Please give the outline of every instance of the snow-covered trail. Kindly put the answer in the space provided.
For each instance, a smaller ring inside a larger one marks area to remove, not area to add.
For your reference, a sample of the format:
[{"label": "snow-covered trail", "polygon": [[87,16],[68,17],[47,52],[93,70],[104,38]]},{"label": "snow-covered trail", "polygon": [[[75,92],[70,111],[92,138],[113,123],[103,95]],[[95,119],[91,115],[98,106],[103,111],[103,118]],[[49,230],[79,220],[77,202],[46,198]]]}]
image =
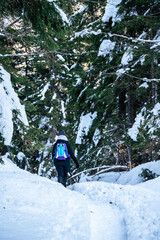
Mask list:
[{"label": "snow-covered trail", "polygon": [[[93,206],[94,203],[95,216],[91,217],[91,236],[94,238],[90,240],[96,240],[92,234],[100,235],[102,240],[106,240],[110,239],[115,240],[160,240],[160,194],[159,190],[160,184],[160,176],[158,180],[155,179],[154,181],[158,187],[156,192],[149,189],[143,188],[143,185],[136,186],[126,185],[128,186],[123,186],[119,184],[115,184],[102,182],[87,182],[75,184],[73,185],[72,189],[83,194],[89,200],[88,204],[89,208]],[[111,239],[107,238],[106,236],[111,236]],[[99,236],[97,239],[100,240]],[[91,201],[93,203],[90,205]],[[105,223],[109,226],[107,227]]]},{"label": "snow-covered trail", "polygon": [[0,165],[0,240],[67,240],[89,240],[90,236],[90,214],[85,200],[82,194],[65,189],[62,185],[39,176],[31,174],[16,167],[13,163],[9,161],[5,161],[5,165]]},{"label": "snow-covered trail", "polygon": [[88,205],[90,210],[91,216],[91,221],[90,225],[91,229],[91,239],[89,240],[124,240],[126,239],[125,228],[125,224],[121,215],[121,213],[117,207],[111,204],[97,203],[93,201],[90,200]]},{"label": "snow-covered trail", "polygon": [[160,240],[160,177],[147,183],[133,186],[116,184],[103,182],[87,182],[75,184],[66,189],[60,184],[39,176],[31,174],[18,168],[9,160],[5,158],[5,165],[0,165],[0,240],[33,240],[87,240]]},{"label": "snow-covered trail", "polygon": [[85,194],[72,190],[64,188],[61,184],[55,183],[45,178],[31,174],[18,168],[13,163],[5,161],[6,166],[2,165],[0,167],[0,194],[0,240],[51,240],[58,240],[62,239],[67,240],[125,240],[125,235],[123,218],[116,205],[99,200],[95,201]]}]

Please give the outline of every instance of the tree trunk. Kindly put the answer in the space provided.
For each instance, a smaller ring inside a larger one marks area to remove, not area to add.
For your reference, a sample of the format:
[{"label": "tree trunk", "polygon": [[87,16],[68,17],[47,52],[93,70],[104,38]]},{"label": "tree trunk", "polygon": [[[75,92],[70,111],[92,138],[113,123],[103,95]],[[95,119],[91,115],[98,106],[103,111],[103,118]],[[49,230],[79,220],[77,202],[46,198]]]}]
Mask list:
[{"label": "tree trunk", "polygon": [[[153,107],[157,102],[158,90],[157,82],[153,81],[152,82],[152,103]],[[156,75],[155,70],[155,59],[154,52],[151,50],[150,49],[151,53],[150,51],[151,59],[151,79],[153,79],[157,76],[154,75]],[[149,39],[153,40],[153,30],[152,27],[149,33]],[[152,15],[152,6],[150,10],[151,12]],[[150,44],[150,46],[151,48],[153,44]]]},{"label": "tree trunk", "polygon": [[126,97],[126,90],[124,90],[120,92],[119,97],[119,117],[120,117],[124,118],[126,114],[126,103],[125,105]]},{"label": "tree trunk", "polygon": [[[158,89],[157,82],[153,81],[152,81],[152,103],[153,107],[157,102],[158,96]],[[151,63],[151,78],[154,79],[155,77],[155,71],[154,60],[154,56]]]},{"label": "tree trunk", "polygon": [[134,122],[135,116],[136,118],[136,114],[135,99],[135,95],[134,97],[135,93],[135,86],[134,86],[130,84],[129,83],[128,94],[128,113],[129,123],[132,125]]}]

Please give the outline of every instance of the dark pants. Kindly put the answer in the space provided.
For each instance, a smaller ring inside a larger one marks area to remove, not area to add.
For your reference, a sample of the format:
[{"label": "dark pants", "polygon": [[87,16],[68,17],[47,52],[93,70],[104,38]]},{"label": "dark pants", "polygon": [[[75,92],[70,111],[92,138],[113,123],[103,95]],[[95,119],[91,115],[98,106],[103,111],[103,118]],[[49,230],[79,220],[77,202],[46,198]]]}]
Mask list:
[{"label": "dark pants", "polygon": [[70,166],[68,165],[56,165],[58,164],[55,165],[58,175],[58,182],[61,183],[65,188],[66,186],[67,178],[67,174],[69,170]]}]

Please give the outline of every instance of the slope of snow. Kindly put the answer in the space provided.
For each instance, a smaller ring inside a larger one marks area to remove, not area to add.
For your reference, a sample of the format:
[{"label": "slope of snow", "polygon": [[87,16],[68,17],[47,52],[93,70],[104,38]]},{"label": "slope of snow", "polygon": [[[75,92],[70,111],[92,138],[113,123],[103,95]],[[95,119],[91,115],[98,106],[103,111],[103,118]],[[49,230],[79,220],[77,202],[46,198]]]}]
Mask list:
[{"label": "slope of snow", "polygon": [[0,239],[3,240],[56,240],[84,240],[89,239],[90,230],[89,223],[90,223],[89,216],[89,211],[82,195],[78,194],[79,193],[69,191],[59,184],[38,176],[29,173],[25,171],[21,170],[4,157],[5,165],[0,165],[0,218]]},{"label": "slope of snow", "polygon": [[[148,168],[159,173],[160,171],[160,161],[144,164],[119,177],[119,182],[129,183],[133,183],[135,186],[93,181],[89,182],[77,183],[66,189],[60,184],[27,172],[18,168],[5,156],[4,159],[5,165],[0,165],[0,224],[0,239],[3,240],[62,240],[121,240],[160,240],[160,177],[144,183],[137,184],[138,180],[132,176],[137,176],[142,168]],[[114,173],[110,173],[113,177]]]},{"label": "slope of snow", "polygon": [[90,210],[91,216],[91,230],[92,228],[90,240],[105,240],[109,239],[114,240],[125,240],[126,238],[126,234],[125,230],[123,217],[119,209],[109,203],[99,202],[93,200],[95,199],[89,200],[91,199],[87,200],[87,196],[85,201],[88,201],[88,204]]},{"label": "slope of snow", "polygon": [[[113,231],[113,235],[110,239],[115,240],[159,240],[160,238],[160,192],[156,193],[156,195],[153,191],[145,189],[139,186],[123,186],[118,184],[114,184],[101,182],[91,182],[87,183],[81,183],[73,185],[73,189],[83,194],[92,201],[97,204],[103,204],[103,208],[106,206],[107,209],[109,204],[112,206],[112,210],[110,209],[107,214],[111,216],[112,213],[111,222],[112,222],[115,215],[115,225],[109,226],[111,231]],[[104,226],[109,223],[104,219],[103,224]],[[108,239],[103,236],[103,238],[99,239]],[[160,178],[159,180],[159,187],[160,185]],[[116,225],[119,221],[118,226]],[[118,233],[118,236],[115,234]]]},{"label": "slope of snow", "polygon": [[139,186],[149,189],[156,192],[160,193],[160,177],[158,177],[152,180],[148,181],[147,181],[143,183],[140,183]]},{"label": "slope of snow", "polygon": [[[91,181],[91,180],[96,181],[101,181],[111,183],[117,183],[123,185],[134,185],[138,184],[143,183],[144,179],[139,175],[141,174],[143,169],[148,169],[152,172],[159,176],[160,176],[160,161],[152,161],[154,162],[150,162],[142,164],[136,167],[129,171],[125,172],[112,172],[104,173],[98,176],[88,177],[88,180]],[[83,176],[84,182],[86,178]],[[146,184],[150,182],[149,180]]]},{"label": "slope of snow", "polygon": [[124,184],[128,184],[133,185],[143,182],[143,180],[140,176],[140,173],[141,175],[143,169],[148,169],[154,173],[157,173],[155,174],[160,175],[160,161],[155,161],[157,162],[150,162],[143,164],[140,165],[132,169],[131,171],[123,173],[119,178],[117,181],[117,183]]}]

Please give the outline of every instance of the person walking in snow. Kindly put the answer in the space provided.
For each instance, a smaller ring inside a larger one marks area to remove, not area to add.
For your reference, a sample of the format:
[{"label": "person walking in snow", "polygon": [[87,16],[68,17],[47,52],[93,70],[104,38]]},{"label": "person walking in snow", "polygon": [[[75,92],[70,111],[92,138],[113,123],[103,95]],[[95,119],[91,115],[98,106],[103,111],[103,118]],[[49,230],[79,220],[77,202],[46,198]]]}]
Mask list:
[{"label": "person walking in snow", "polygon": [[71,157],[76,165],[76,168],[79,168],[79,164],[77,159],[74,154],[72,149],[65,134],[65,131],[61,131],[61,132],[56,142],[53,146],[52,153],[52,158],[58,174],[58,182],[62,184],[65,188],[66,187],[67,177],[67,173],[69,172],[71,161]]}]

